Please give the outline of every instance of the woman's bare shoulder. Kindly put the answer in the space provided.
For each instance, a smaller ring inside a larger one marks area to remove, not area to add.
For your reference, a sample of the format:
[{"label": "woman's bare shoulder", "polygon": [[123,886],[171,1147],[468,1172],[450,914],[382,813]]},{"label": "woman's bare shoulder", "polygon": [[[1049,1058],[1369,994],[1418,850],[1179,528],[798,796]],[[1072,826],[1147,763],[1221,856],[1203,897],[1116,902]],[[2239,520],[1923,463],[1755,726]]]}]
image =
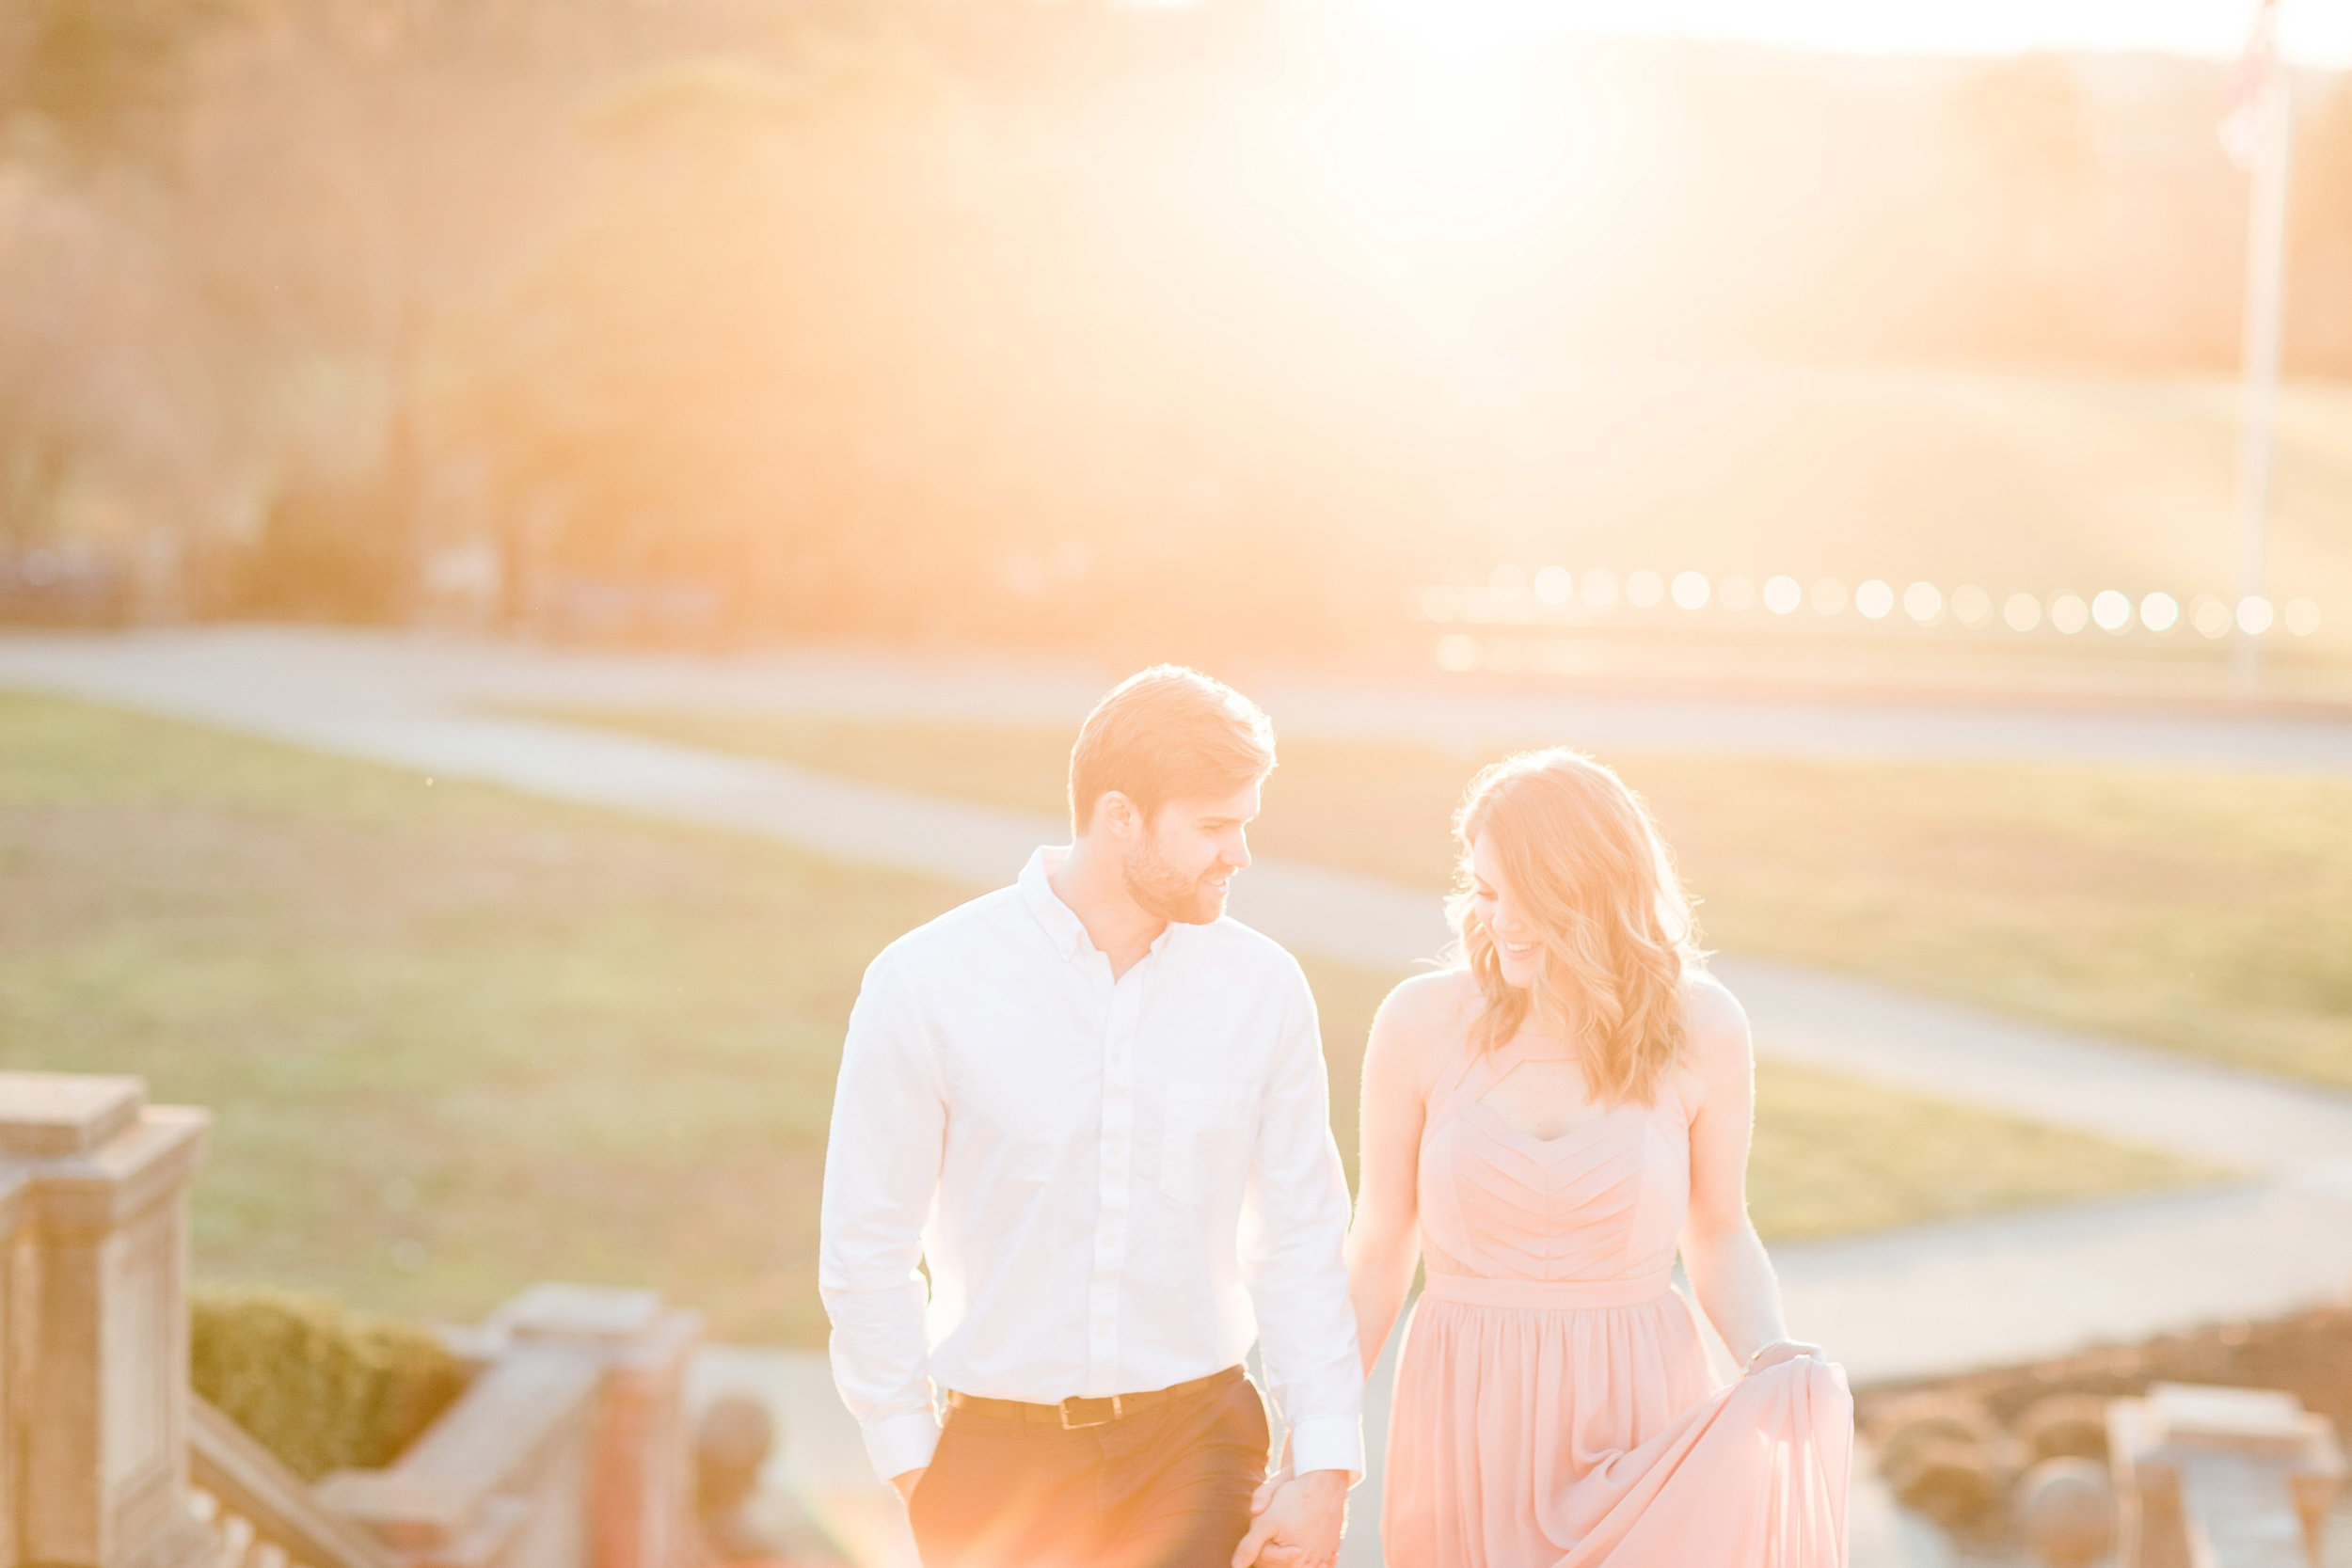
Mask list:
[{"label": "woman's bare shoulder", "polygon": [[1465,967],[1450,967],[1415,974],[1395,985],[1379,1008],[1383,1016],[1393,1016],[1401,1022],[1431,1022],[1467,1019],[1482,999],[1474,975]]},{"label": "woman's bare shoulder", "polygon": [[1433,1082],[1457,1048],[1481,999],[1475,979],[1466,969],[1453,968],[1415,974],[1397,985],[1382,1003],[1375,1019],[1367,1051],[1367,1073],[1394,1074],[1423,1086]]},{"label": "woman's bare shoulder", "polygon": [[1706,1078],[1728,1071],[1744,1077],[1749,1070],[1752,1050],[1749,1023],[1744,1009],[1729,989],[1705,969],[1692,968],[1685,973],[1682,990],[1688,1068]]}]

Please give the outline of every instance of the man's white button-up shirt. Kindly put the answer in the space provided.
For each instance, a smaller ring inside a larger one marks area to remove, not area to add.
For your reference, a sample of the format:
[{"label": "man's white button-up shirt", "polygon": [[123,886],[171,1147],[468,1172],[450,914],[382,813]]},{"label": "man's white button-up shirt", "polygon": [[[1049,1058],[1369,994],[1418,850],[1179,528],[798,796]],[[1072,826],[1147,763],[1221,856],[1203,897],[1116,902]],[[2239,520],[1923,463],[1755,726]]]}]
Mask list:
[{"label": "man's white button-up shirt", "polygon": [[1119,978],[1047,879],[1066,850],[1040,849],[1013,886],[972,901],[891,944],[868,968],[848,1031],[826,1160],[819,1275],[838,1386],[883,1478],[928,1465],[938,1437],[933,1388],[1040,1403],[1160,1389],[1237,1365],[1258,1338],[1272,1396],[1289,1425],[1295,1468],[1362,1471],[1360,1362],[1342,1247],[1350,1204],[1327,1121],[1327,1092],[1313,998],[1295,961],[1276,943],[1235,921],[1172,926]]}]

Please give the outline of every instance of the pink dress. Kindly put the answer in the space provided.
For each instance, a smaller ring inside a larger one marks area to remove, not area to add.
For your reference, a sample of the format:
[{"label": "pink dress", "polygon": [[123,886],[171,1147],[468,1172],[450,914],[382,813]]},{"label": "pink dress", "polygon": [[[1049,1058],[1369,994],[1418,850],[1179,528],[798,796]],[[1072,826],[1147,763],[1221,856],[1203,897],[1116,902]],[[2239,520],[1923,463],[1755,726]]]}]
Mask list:
[{"label": "pink dress", "polygon": [[1433,1091],[1420,1151],[1418,1196],[1427,1282],[1402,1343],[1388,1443],[1382,1528],[1386,1562],[1402,1568],[1843,1568],[1852,1410],[1842,1369],[1805,1357],[1715,1387],[1690,1306],[1669,1284],[1690,1187],[1689,1108],[1675,1085],[1662,1084],[1653,1107],[1626,1104],[1550,1142],[1519,1133],[1480,1098],[1527,1053],[1518,1043],[1491,1053],[1464,1052]]}]

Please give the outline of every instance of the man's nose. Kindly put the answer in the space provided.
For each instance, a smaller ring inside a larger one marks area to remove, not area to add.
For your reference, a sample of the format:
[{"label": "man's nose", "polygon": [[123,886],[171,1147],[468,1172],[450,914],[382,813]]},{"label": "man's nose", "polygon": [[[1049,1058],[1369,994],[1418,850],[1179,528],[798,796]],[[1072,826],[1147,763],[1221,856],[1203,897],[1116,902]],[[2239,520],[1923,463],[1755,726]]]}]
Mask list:
[{"label": "man's nose", "polygon": [[1245,833],[1236,832],[1221,858],[1229,865],[1236,870],[1247,868],[1252,862],[1248,847]]}]

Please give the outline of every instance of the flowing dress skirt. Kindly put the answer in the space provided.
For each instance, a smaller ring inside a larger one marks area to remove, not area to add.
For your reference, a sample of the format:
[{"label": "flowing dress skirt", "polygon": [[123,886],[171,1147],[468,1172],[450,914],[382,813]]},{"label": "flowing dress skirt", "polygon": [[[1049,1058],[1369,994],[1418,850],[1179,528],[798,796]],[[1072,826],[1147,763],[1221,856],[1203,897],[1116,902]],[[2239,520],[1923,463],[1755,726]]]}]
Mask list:
[{"label": "flowing dress skirt", "polygon": [[1714,1388],[1691,1307],[1672,1290],[1623,1305],[1505,1305],[1545,1291],[1532,1282],[1434,1277],[1412,1316],[1401,1352],[1384,1477],[1383,1547],[1389,1568],[1843,1568],[1852,1405],[1841,1369],[1814,1358],[1792,1360]]}]

